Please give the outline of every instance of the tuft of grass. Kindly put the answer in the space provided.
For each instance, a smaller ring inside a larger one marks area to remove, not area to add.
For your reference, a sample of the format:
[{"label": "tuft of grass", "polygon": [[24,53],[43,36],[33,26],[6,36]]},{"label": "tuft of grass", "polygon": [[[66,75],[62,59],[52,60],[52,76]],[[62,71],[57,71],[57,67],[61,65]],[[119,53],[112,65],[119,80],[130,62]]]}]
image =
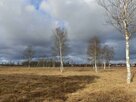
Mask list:
[{"label": "tuft of grass", "polygon": [[122,89],[113,89],[115,90],[112,90],[108,91],[110,90],[106,91],[100,91],[93,93],[89,94],[88,97],[87,97],[80,102],[135,102],[136,101],[133,95],[131,95],[126,91]]}]

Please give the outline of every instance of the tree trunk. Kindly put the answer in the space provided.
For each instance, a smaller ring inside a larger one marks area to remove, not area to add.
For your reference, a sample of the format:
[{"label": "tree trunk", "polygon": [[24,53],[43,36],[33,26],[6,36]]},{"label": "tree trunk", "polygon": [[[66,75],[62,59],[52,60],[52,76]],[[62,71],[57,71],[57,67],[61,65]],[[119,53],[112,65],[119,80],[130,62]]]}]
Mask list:
[{"label": "tree trunk", "polygon": [[126,60],[127,74],[127,83],[130,84],[131,82],[131,73],[130,62],[130,58],[129,45],[129,38],[130,37],[126,36]]},{"label": "tree trunk", "polygon": [[61,43],[60,46],[60,65],[61,63],[60,68],[61,73],[62,73],[64,68],[63,67],[63,61],[62,50]]},{"label": "tree trunk", "polygon": [[106,62],[104,60],[104,71],[106,68]]},{"label": "tree trunk", "polygon": [[108,65],[109,69],[112,68],[110,66],[110,62]]},{"label": "tree trunk", "polygon": [[96,59],[95,57],[95,72],[97,73],[98,72]]},{"label": "tree trunk", "polygon": [[60,70],[62,73],[64,68],[63,67],[63,60],[62,55],[60,58],[61,62]]}]

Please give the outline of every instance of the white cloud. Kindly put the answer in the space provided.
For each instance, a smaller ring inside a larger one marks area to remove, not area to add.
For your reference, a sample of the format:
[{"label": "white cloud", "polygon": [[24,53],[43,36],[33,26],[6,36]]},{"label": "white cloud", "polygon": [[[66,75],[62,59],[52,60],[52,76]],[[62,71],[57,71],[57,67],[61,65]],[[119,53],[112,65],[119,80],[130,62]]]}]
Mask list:
[{"label": "white cloud", "polygon": [[69,5],[73,3],[72,2],[71,0],[67,0],[66,3],[67,4]]},{"label": "white cloud", "polygon": [[[28,0],[0,0],[0,37],[1,37],[0,44],[0,48],[4,51],[0,52],[4,57],[6,53],[10,56],[16,56],[16,53],[19,49],[19,51],[23,50],[24,46],[26,46],[32,43],[35,47],[40,46],[46,49],[45,53],[50,51],[48,50],[52,41],[51,40],[52,34],[52,24],[54,24],[56,20],[64,21],[69,28],[68,35],[71,42],[74,42],[70,45],[72,49],[71,53],[78,55],[85,54],[86,54],[85,49],[86,40],[92,36],[92,35],[97,33],[99,35],[106,34],[103,36],[109,40],[112,40],[107,38],[114,38],[115,42],[117,42],[121,39],[118,39],[118,34],[111,34],[113,33],[113,29],[111,26],[105,25],[105,17],[103,14],[104,11],[100,8],[98,6],[95,2],[95,0],[64,0],[48,0],[47,2],[43,0],[43,1],[40,6],[40,10],[36,10],[34,6],[29,3],[24,3],[24,1],[30,1]],[[47,12],[43,14],[42,15],[39,11],[41,10]],[[108,40],[107,44],[112,44]],[[7,52],[7,48],[4,46],[8,47],[9,51]],[[120,48],[121,51],[124,48]],[[12,52],[12,54],[10,53],[9,52]],[[32,12],[34,13],[29,13]],[[49,15],[51,16],[46,16]],[[104,40],[106,39],[101,39]]]},{"label": "white cloud", "polygon": [[35,9],[33,5],[28,5],[27,7],[26,5],[26,10],[30,12],[35,12]]},{"label": "white cloud", "polygon": [[48,5],[47,1],[43,0],[41,3],[40,8],[40,10],[47,11],[51,10],[50,9],[49,4]]},{"label": "white cloud", "polygon": [[3,7],[4,5],[4,3],[2,2],[0,2],[0,7]]}]

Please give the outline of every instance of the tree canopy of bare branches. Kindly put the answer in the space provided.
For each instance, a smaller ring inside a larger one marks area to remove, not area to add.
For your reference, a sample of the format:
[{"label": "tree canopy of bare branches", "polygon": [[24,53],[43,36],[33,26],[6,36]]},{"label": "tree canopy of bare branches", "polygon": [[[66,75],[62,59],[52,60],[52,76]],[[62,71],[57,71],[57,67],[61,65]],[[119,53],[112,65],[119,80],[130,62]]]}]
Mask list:
[{"label": "tree canopy of bare branches", "polygon": [[58,56],[59,56],[60,60],[60,71],[63,72],[64,67],[63,69],[64,65],[63,67],[63,58],[68,52],[68,39],[67,32],[66,28],[65,28],[58,27],[54,29],[54,45],[52,49],[53,53],[53,55]]},{"label": "tree canopy of bare branches", "polygon": [[96,36],[95,36],[90,39],[89,40],[88,45],[87,54],[89,58],[92,62],[94,62],[95,69],[96,73],[98,71],[97,66],[98,61],[100,57],[100,48],[101,50],[100,43],[100,39]]},{"label": "tree canopy of bare branches", "polygon": [[32,66],[31,65],[32,58],[34,57],[35,52],[32,46],[28,46],[24,51],[23,54],[25,58],[26,60],[27,58],[28,63],[28,67]]},{"label": "tree canopy of bare branches", "polygon": [[114,55],[114,48],[112,47],[107,46],[109,45],[105,45],[101,50],[101,57],[103,61],[104,65],[104,69],[105,69],[107,64],[110,65],[110,61],[113,59]]}]

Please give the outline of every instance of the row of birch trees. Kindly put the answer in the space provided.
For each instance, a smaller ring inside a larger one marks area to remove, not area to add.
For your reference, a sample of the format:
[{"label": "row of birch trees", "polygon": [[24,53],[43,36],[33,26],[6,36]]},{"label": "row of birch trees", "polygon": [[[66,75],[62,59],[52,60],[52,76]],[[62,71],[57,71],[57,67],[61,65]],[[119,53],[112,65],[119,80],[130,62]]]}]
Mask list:
[{"label": "row of birch trees", "polygon": [[110,61],[113,59],[114,55],[114,51],[113,47],[111,47],[107,45],[102,46],[101,43],[100,39],[96,36],[95,36],[91,38],[90,38],[88,42],[88,46],[87,50],[88,60],[91,62],[89,63],[95,65],[93,66],[96,72],[98,72],[98,70],[97,63],[98,65],[101,61],[103,64],[104,69],[106,69],[106,65],[108,65],[110,68]]},{"label": "row of birch trees", "polygon": [[[109,17],[108,23],[110,23],[112,25],[119,31],[123,34],[125,42],[126,42],[125,47],[126,45],[126,59],[127,77],[127,83],[130,84],[132,79],[132,74],[130,64],[130,53],[129,42],[132,36],[132,35],[136,33],[136,0],[96,0],[101,7],[104,8],[107,14],[108,19]],[[55,43],[54,49],[56,55],[60,56],[61,67],[60,68],[61,72],[63,72],[63,57],[65,53],[65,48],[67,48],[67,33],[66,29],[57,27],[56,29],[55,27],[55,39],[54,43]],[[101,53],[99,51],[99,43],[100,43],[98,39],[96,37],[94,42],[92,39],[92,43],[90,43],[90,48],[87,50],[89,51],[88,53],[92,58],[95,62],[95,68],[97,72],[97,61],[99,54],[101,54],[102,52],[103,53],[101,57],[106,60],[105,57],[107,53],[104,52],[109,51],[106,49],[112,49],[107,46],[103,47],[103,49],[101,52]],[[28,49],[27,49],[31,56],[34,53]],[[28,57],[30,64],[31,57],[32,56]],[[27,52],[26,55],[28,54]],[[104,63],[106,62],[105,60]],[[110,52],[112,52],[111,50]],[[107,51],[104,51],[105,50]]]}]

